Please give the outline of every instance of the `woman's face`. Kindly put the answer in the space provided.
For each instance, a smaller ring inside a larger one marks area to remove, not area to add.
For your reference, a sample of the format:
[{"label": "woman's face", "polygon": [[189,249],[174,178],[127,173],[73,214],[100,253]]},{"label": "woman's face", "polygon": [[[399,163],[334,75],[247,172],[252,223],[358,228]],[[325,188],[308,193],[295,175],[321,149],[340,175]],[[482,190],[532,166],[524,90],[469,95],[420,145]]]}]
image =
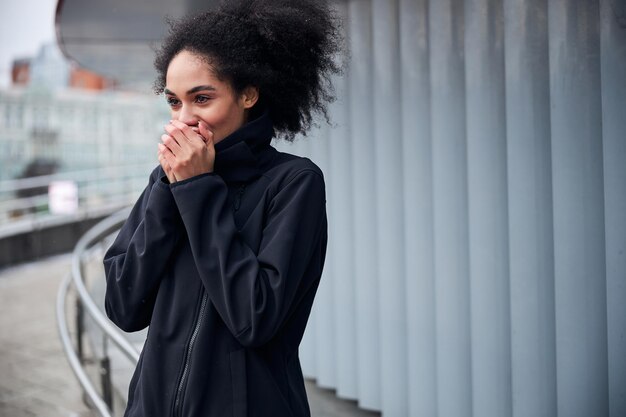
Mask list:
[{"label": "woman's face", "polygon": [[168,67],[164,92],[167,101],[171,109],[172,119],[178,120],[190,126],[197,126],[200,119],[208,125],[209,130],[213,132],[213,142],[217,143],[246,123],[247,110],[256,103],[257,95],[257,89],[249,88],[239,95],[235,94],[230,84],[218,79],[207,62],[197,55],[188,51],[183,50],[172,59]]}]

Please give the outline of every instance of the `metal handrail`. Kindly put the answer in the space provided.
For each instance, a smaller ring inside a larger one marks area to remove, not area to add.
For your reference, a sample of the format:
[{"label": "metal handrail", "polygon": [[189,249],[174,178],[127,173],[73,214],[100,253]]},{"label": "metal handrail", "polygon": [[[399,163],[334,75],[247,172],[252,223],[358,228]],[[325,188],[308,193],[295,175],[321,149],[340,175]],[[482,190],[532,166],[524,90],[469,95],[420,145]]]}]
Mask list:
[{"label": "metal handrail", "polygon": [[62,282],[57,295],[56,311],[58,328],[61,343],[71,368],[78,379],[85,392],[93,403],[96,409],[102,417],[112,417],[112,414],[104,400],[99,396],[93,384],[82,367],[80,360],[73,348],[65,316],[65,303],[72,279],[70,273]]},{"label": "metal handrail", "polygon": [[85,286],[82,272],[81,263],[83,254],[89,247],[121,226],[121,225],[128,216],[130,209],[125,209],[104,219],[89,230],[81,237],[76,245],[72,258],[72,275],[74,284],[81,301],[87,312],[104,332],[120,349],[132,362],[137,363],[140,355],[139,351],[126,339],[118,328],[114,326],[98,307]]},{"label": "metal handrail", "polygon": [[[138,362],[140,353],[126,338],[120,330],[112,324],[99,308],[89,293],[85,285],[85,278],[83,274],[83,261],[89,250],[121,226],[130,213],[130,207],[117,212],[98,223],[86,232],[78,241],[73,252],[72,259],[71,272],[61,285],[57,297],[57,319],[60,338],[70,366],[77,377],[78,381],[94,405],[99,414],[103,417],[112,417],[110,407],[98,393],[82,366],[81,359],[74,349],[69,333],[67,321],[64,310],[70,285],[73,284],[80,302],[80,308],[90,316],[98,327],[102,330],[105,340],[110,340],[120,349],[122,353],[134,363]],[[78,350],[81,351],[79,334]]]},{"label": "metal handrail", "polygon": [[155,163],[148,163],[128,165],[110,166],[106,166],[82,170],[61,172],[56,173],[25,178],[11,179],[0,180],[0,193],[18,190],[28,189],[46,186],[52,181],[62,179],[71,179],[78,178],[83,181],[90,181],[99,177],[103,173],[118,172],[121,170],[131,170],[135,169],[141,172],[145,171],[146,166],[153,166]]}]

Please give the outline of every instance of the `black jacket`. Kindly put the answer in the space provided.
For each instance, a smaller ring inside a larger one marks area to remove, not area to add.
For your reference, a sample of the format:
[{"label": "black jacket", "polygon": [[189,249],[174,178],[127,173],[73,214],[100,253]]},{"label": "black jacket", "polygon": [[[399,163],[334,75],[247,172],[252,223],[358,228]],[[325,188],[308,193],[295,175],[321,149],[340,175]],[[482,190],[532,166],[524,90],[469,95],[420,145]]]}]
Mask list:
[{"label": "black jacket", "polygon": [[320,279],[326,251],[327,235],[324,180],[321,171],[310,160],[279,152],[269,145],[274,130],[268,116],[264,115],[246,125],[217,144],[215,171],[169,185],[160,166],[153,171],[148,184],[104,259],[107,282],[105,306],[108,317],[124,331],[133,332],[149,326],[148,336],[130,385],[126,416],[176,416],[229,417],[256,416],[281,417],[310,415],[298,353],[298,349]]}]

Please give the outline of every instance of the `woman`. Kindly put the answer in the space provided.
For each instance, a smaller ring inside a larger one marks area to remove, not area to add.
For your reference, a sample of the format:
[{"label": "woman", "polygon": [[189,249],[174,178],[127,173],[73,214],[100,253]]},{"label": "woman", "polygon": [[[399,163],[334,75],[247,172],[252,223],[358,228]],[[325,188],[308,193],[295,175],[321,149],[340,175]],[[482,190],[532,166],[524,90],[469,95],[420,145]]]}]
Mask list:
[{"label": "woman", "polygon": [[154,61],[159,75],[155,89],[165,95],[173,116],[158,147],[159,164],[104,260],[107,279],[105,306],[108,317],[124,331],[136,331],[149,326],[147,339],[130,385],[126,416],[310,416],[297,352],[323,268],[327,238],[324,180],[320,169],[308,159],[278,152],[269,144],[275,133],[291,141],[296,133],[306,133],[316,112],[325,113],[325,103],[333,97],[328,77],[339,70],[333,59],[340,48],[336,21],[326,2],[264,0],[224,4],[220,9],[174,23]]}]

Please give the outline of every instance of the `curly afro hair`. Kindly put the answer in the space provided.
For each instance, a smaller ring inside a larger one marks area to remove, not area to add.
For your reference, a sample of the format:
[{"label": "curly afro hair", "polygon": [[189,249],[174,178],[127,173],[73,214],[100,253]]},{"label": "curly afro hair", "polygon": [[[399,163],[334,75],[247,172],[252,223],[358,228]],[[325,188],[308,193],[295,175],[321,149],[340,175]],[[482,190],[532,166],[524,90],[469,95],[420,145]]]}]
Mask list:
[{"label": "curly afro hair", "polygon": [[298,133],[306,134],[311,125],[315,114],[322,114],[329,121],[326,104],[336,99],[330,77],[341,72],[341,65],[337,60],[343,48],[340,32],[340,20],[325,0],[237,0],[223,3],[218,9],[170,22],[170,30],[156,54],[155,65],[158,75],[154,87],[155,93],[160,94],[164,91],[167,69],[170,62],[179,52],[186,50],[202,57],[210,64],[217,77],[230,83],[236,93],[241,93],[246,86],[256,86],[259,90],[259,100],[253,109],[253,118],[267,109],[278,135],[291,142]]}]

